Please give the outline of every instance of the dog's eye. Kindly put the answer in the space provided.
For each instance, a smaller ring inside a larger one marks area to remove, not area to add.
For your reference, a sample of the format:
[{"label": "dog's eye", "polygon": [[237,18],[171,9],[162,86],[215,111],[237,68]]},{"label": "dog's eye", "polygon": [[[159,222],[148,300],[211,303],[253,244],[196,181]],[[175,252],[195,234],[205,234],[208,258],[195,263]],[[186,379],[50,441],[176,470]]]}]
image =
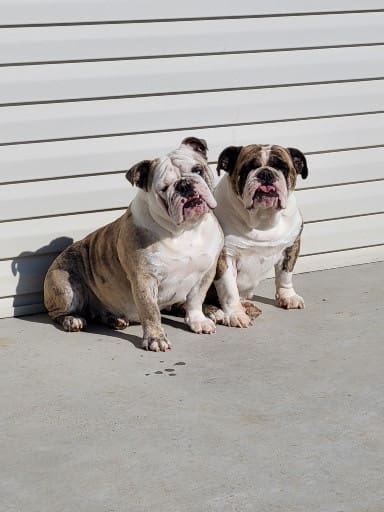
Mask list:
[{"label": "dog's eye", "polygon": [[169,185],[165,185],[161,188],[161,192],[165,193],[167,191],[169,187]]},{"label": "dog's eye", "polygon": [[200,175],[200,177],[203,173],[203,168],[201,166],[197,165],[195,166],[191,169],[192,174],[193,173],[195,173]]}]

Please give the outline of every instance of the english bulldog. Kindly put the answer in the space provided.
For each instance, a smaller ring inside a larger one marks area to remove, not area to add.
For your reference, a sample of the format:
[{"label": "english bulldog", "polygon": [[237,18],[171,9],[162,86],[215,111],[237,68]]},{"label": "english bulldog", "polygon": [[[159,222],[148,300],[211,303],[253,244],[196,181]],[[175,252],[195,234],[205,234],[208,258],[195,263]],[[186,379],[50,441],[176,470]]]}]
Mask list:
[{"label": "english bulldog", "polygon": [[215,213],[223,229],[225,239],[223,251],[219,258],[216,276],[214,282],[221,308],[215,314],[217,322],[230,326],[248,327],[260,312],[258,308],[246,299],[252,299],[259,283],[271,268],[275,267],[276,301],[281,308],[304,308],[304,299],[295,292],[292,282],[292,273],[300,250],[300,237],[303,226],[303,220],[293,195],[298,174],[304,179],[309,175],[306,159],[302,152],[294,148],[286,148],[276,145],[227,146],[219,156],[217,168],[219,174],[222,169],[227,173],[219,183],[215,191],[215,198],[218,204]]},{"label": "english bulldog", "polygon": [[218,222],[212,211],[217,205],[213,195],[213,175],[207,163],[207,146],[204,140],[193,137],[186,137],[178,148],[162,158],[142,161],[133,166],[126,174],[127,180],[140,188],[124,215],[70,246],[55,259],[47,273],[44,285],[44,300],[49,316],[67,331],[78,331],[86,326],[86,319],[92,319],[102,322],[115,329],[124,329],[131,322],[141,322],[143,329],[142,348],[154,351],[165,351],[172,347],[162,327],[160,310],[176,303],[184,303],[185,321],[192,331],[198,333],[215,333],[215,323],[202,313],[202,303],[215,274],[216,264],[223,245],[223,234]]}]

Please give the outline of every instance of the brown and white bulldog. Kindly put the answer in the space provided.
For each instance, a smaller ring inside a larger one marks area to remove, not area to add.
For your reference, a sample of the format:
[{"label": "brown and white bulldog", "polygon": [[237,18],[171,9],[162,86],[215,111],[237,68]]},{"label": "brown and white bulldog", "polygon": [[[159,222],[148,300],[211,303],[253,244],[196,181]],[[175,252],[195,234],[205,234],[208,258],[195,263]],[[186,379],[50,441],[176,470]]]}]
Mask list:
[{"label": "brown and white bulldog", "polygon": [[217,205],[213,195],[213,175],[207,163],[207,146],[205,140],[189,137],[183,140],[179,148],[160,159],[142,161],[131,168],[126,175],[129,181],[140,188],[124,215],[108,225],[99,229],[69,247],[53,262],[46,276],[44,290],[45,305],[51,318],[63,326],[66,331],[80,331],[86,324],[86,318],[98,320],[116,329],[123,329],[131,322],[141,322],[143,329],[143,348],[155,351],[170,349],[171,345],[161,325],[160,310],[176,303],[184,303],[186,324],[196,333],[215,333],[215,324],[202,313],[202,303],[215,274],[217,260],[223,246],[223,234],[218,222],[212,211]]},{"label": "brown and white bulldog", "polygon": [[304,224],[293,193],[298,173],[304,180],[308,174],[307,162],[302,152],[294,148],[286,148],[275,145],[250,145],[238,147],[230,146],[223,150],[219,157],[217,168],[219,174],[222,169],[227,173],[219,183],[214,194],[218,205],[215,213],[223,229],[225,239],[223,251],[219,259],[215,283],[215,287],[222,310],[218,310],[215,315],[217,321],[229,326],[248,327],[260,312],[255,306],[244,299],[252,299],[258,284],[273,266],[275,267],[276,291],[276,298],[278,305],[284,308],[304,308],[304,301],[295,291],[292,284],[292,273],[300,248],[300,235]]}]

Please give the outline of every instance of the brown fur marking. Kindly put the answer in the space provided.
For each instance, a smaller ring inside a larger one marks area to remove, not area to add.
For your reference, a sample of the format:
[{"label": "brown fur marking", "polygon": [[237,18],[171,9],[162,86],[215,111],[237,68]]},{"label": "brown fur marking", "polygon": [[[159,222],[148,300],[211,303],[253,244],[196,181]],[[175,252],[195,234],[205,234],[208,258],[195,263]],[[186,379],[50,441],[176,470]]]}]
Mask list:
[{"label": "brown fur marking", "polygon": [[293,272],[294,267],[298,257],[300,249],[301,234],[303,227],[302,227],[300,232],[292,246],[288,247],[284,252],[284,257],[282,266],[282,270],[286,272]]},{"label": "brown fur marking", "polygon": [[215,281],[221,278],[227,269],[228,267],[225,257],[224,251],[222,251],[219,256],[217,263],[215,276],[214,279]]}]

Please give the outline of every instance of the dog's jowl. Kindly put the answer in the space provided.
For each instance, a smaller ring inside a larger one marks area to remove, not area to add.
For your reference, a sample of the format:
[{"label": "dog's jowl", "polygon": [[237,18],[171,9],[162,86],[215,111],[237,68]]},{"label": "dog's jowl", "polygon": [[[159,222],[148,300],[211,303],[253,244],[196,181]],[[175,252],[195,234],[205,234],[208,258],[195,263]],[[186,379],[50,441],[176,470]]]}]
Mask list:
[{"label": "dog's jowl", "polygon": [[304,308],[304,301],[295,291],[292,284],[292,273],[300,248],[300,237],[303,221],[293,193],[298,175],[305,179],[308,174],[307,162],[302,152],[294,148],[286,148],[275,145],[250,145],[242,147],[229,146],[220,154],[217,167],[219,174],[222,169],[227,173],[216,187],[215,196],[218,206],[215,212],[223,229],[225,238],[224,249],[219,259],[215,281],[215,285],[220,304],[222,309],[216,312],[216,320],[229,326],[248,327],[259,311],[248,299],[252,299],[258,284],[271,268],[275,267],[276,286],[276,298],[278,305],[284,308]]},{"label": "dog's jowl", "polygon": [[87,320],[96,320],[117,329],[125,328],[131,322],[141,322],[143,329],[143,347],[150,350],[167,350],[171,346],[161,325],[160,309],[184,302],[185,320],[191,330],[197,333],[213,333],[216,325],[202,313],[202,302],[215,274],[218,257],[223,246],[223,234],[218,222],[212,211],[217,205],[213,195],[213,175],[207,163],[207,146],[204,140],[193,137],[185,138],[179,148],[162,158],[151,161],[147,160],[138,163],[127,172],[126,178],[140,189],[125,214],[110,224],[99,229],[68,248],[54,261],[47,273],[44,289],[45,305],[51,318],[60,324],[68,331],[77,331],[85,327]]}]

